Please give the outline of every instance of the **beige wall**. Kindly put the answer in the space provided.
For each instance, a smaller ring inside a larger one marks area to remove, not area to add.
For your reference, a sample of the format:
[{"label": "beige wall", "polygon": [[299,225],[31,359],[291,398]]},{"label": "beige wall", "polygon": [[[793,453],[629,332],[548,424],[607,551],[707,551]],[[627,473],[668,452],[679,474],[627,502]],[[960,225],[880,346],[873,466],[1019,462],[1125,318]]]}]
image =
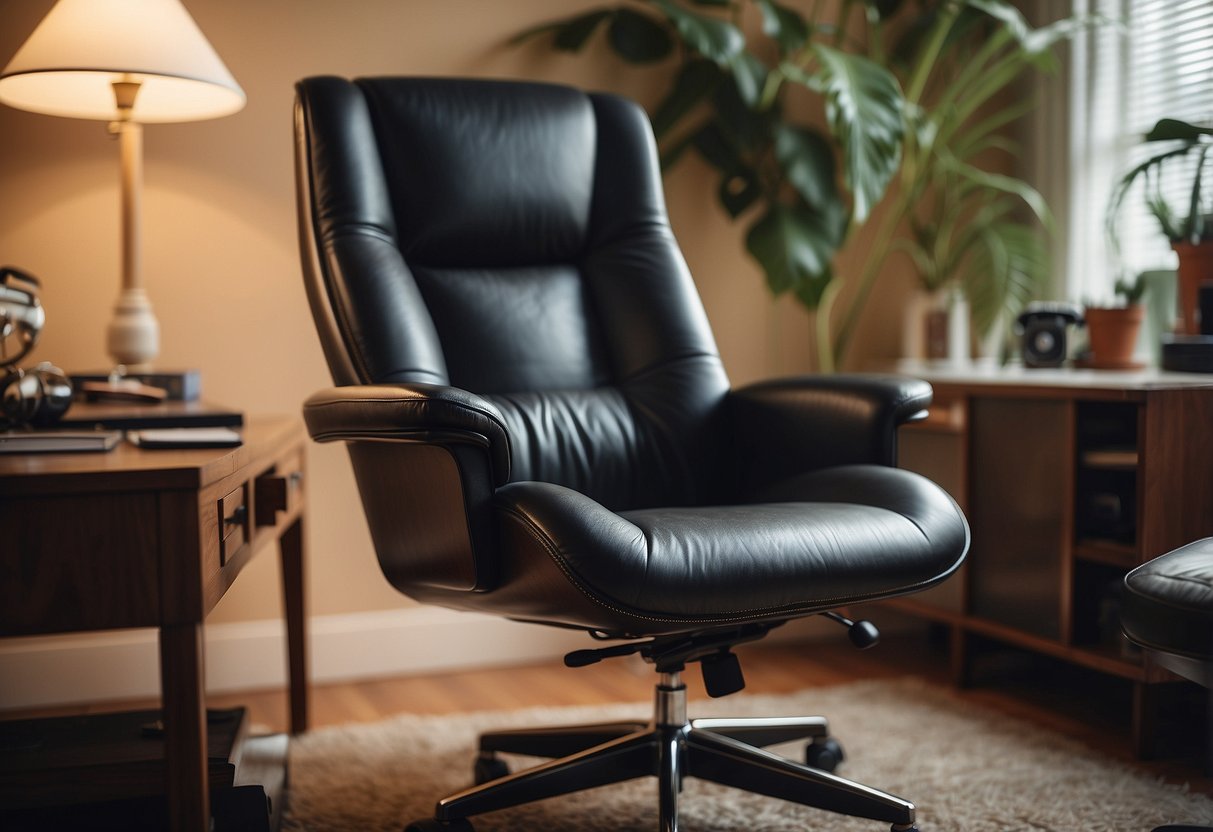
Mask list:
[{"label": "beige wall", "polygon": [[[302,290],[296,244],[291,148],[292,83],[307,74],[412,74],[496,76],[552,80],[625,93],[651,104],[660,93],[652,75],[603,56],[572,58],[538,46],[508,47],[507,37],[534,24],[599,4],[589,0],[186,0],[186,5],[249,96],[245,110],[216,121],[150,126],[145,130],[145,269],[148,288],[162,327],[161,368],[199,367],[207,399],[253,413],[298,413],[303,399],[329,382]],[[118,284],[117,148],[102,124],[37,115],[0,106],[0,262],[25,268],[42,278],[49,324],[34,357],[71,369],[104,367],[104,329]],[[696,160],[683,164],[667,182],[672,221],[704,300],[728,369],[735,382],[808,369],[809,332],[806,315],[791,303],[771,301],[756,267],[742,254],[741,233],[715,204],[715,181]],[[406,603],[379,576],[344,451],[338,446],[312,446],[310,458],[310,605],[315,614],[391,608]],[[260,557],[222,603],[211,621],[255,620],[278,615],[275,558]],[[856,357],[896,355],[900,320],[897,299],[885,297],[865,318]],[[53,0],[0,0],[0,61],[7,61]]]}]

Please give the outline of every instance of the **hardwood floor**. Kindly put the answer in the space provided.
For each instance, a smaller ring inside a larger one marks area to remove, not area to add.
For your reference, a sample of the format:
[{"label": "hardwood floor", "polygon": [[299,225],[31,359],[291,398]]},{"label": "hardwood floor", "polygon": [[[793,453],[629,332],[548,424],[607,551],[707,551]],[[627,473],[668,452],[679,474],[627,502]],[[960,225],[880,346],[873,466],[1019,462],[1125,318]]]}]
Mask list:
[{"label": "hardwood floor", "polygon": [[[586,705],[650,700],[654,674],[640,659],[614,659],[580,669],[567,669],[557,662],[533,666],[488,669],[312,686],[312,727],[376,721],[401,713],[441,714],[538,706]],[[1129,687],[1102,675],[1078,673],[1064,665],[1040,665],[1037,658],[1017,653],[970,688],[956,691],[962,698],[1035,723],[1071,737],[1112,758],[1128,762],[1175,783],[1187,783],[1193,790],[1213,795],[1213,778],[1207,777],[1202,759],[1207,742],[1155,761],[1136,761],[1129,750]],[[839,636],[800,644],[744,645],[738,651],[751,693],[781,693],[866,679],[917,675],[942,685],[950,685],[947,653],[920,634],[888,638],[871,651],[856,651],[840,632]],[[255,725],[282,732],[287,727],[286,696],[280,689],[208,697],[211,707],[246,706]],[[155,702],[125,702],[70,709],[73,713],[155,707]],[[693,703],[707,698],[697,671],[684,674]],[[1187,729],[1188,736],[1204,734],[1205,713],[1188,714],[1202,730]],[[58,709],[25,715],[57,715],[69,711]],[[1206,710],[1207,699],[1198,700],[1195,711]],[[1193,695],[1184,700],[1191,709]],[[1177,692],[1191,694],[1184,685]]]}]

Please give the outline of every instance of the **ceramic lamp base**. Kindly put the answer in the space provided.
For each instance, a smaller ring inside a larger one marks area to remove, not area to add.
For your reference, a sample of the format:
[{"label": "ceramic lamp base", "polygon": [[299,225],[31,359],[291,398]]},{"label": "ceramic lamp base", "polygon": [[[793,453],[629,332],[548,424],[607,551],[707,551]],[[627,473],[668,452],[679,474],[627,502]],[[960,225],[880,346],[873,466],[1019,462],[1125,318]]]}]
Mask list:
[{"label": "ceramic lamp base", "polygon": [[159,351],[159,325],[145,291],[140,288],[124,289],[114,307],[114,313],[107,330],[107,349],[114,362],[133,372],[147,372]]}]

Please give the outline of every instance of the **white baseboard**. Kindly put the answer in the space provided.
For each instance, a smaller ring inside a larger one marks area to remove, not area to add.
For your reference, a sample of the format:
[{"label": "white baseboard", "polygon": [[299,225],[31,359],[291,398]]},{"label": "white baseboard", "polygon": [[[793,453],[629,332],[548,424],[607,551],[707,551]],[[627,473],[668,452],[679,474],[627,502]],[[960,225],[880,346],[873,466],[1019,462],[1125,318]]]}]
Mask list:
[{"label": "white baseboard", "polygon": [[[316,683],[407,675],[476,667],[517,665],[556,659],[568,651],[589,646],[584,632],[512,622],[478,614],[457,612],[435,607],[410,607],[401,609],[311,617],[309,621],[310,679]],[[130,630],[88,634],[0,640],[0,710],[154,698],[159,696],[158,648],[155,630]],[[215,693],[284,687],[286,678],[284,627],[280,620],[215,624],[206,628],[206,689]],[[771,635],[782,641],[802,637],[817,630],[817,617],[788,624]]]}]

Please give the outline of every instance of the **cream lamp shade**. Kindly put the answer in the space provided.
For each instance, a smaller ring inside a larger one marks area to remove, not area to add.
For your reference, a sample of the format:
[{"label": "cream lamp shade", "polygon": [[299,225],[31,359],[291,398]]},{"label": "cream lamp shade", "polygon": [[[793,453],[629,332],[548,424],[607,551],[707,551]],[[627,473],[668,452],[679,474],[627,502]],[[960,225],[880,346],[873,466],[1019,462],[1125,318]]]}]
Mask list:
[{"label": "cream lamp shade", "polygon": [[198,120],[233,114],[245,105],[244,93],[179,0],[59,0],[0,74],[0,101],[13,107],[58,116],[111,120],[117,115],[112,82],[130,79],[141,84],[130,119],[142,123]]},{"label": "cream lamp shade", "polygon": [[114,362],[115,372],[148,371],[159,352],[159,326],[143,285],[141,256],[142,124],[207,119],[235,113],[245,105],[244,93],[179,0],[58,0],[0,74],[0,103],[49,115],[104,120],[119,139],[121,161],[122,287],[107,329],[107,349]]}]

